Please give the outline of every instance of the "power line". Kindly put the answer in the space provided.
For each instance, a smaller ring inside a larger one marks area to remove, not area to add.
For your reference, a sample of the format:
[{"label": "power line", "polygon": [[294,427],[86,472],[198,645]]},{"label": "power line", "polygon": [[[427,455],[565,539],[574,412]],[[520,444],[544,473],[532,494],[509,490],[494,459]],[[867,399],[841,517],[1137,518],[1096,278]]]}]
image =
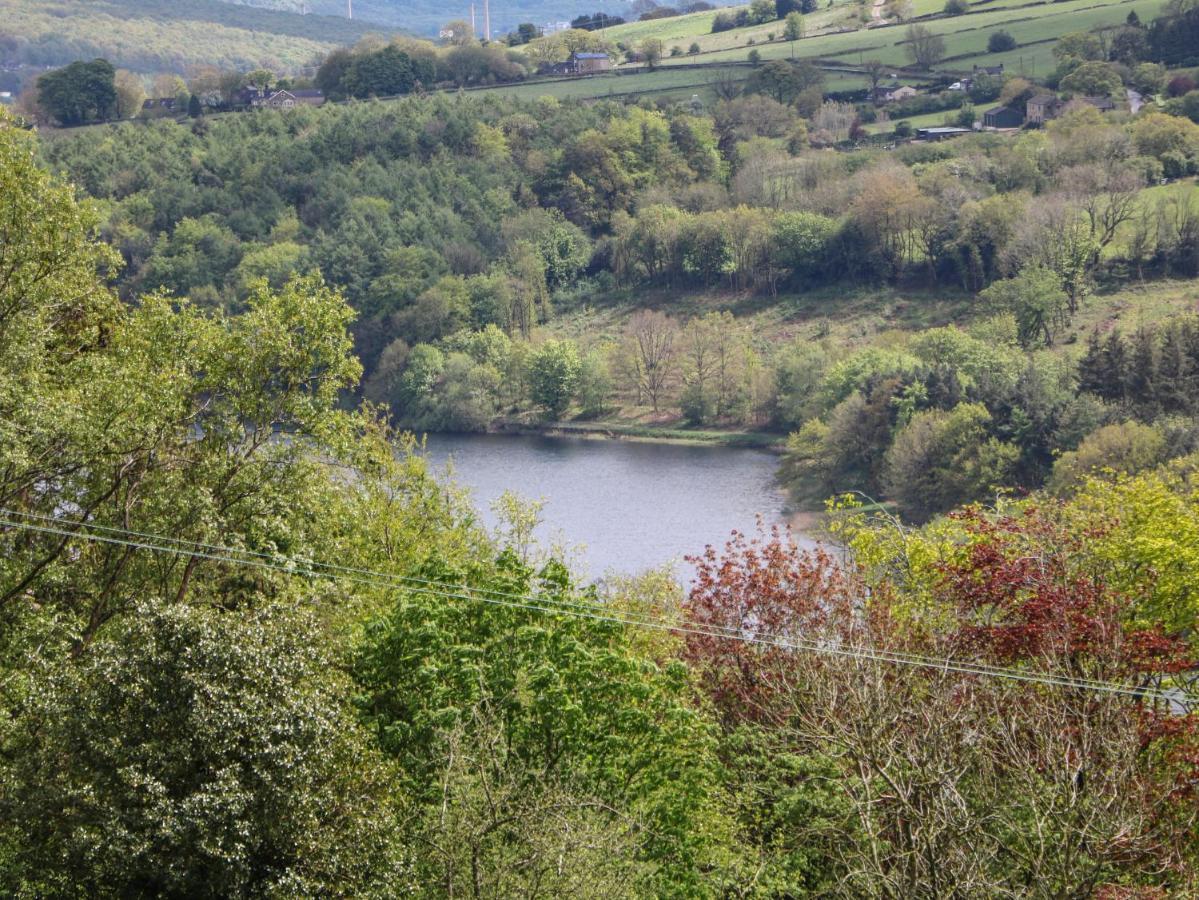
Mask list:
[{"label": "power line", "polygon": [[[1024,671],[978,663],[806,639],[785,640],[752,635],[730,627],[700,623],[675,624],[628,612],[615,611],[604,605],[546,597],[534,597],[495,590],[466,587],[433,580],[305,560],[284,559],[259,552],[78,521],[0,508],[0,515],[15,517],[0,520],[0,526],[68,538],[251,567],[309,579],[326,578],[380,588],[403,588],[411,593],[475,602],[550,614],[667,631],[678,634],[732,640],[794,652],[808,652],[892,664],[1113,694],[1176,705],[1182,702],[1178,692],[1047,673]],[[34,524],[19,517],[51,524]],[[56,526],[64,524],[75,526],[70,530]],[[82,533],[79,529],[105,533]]]}]

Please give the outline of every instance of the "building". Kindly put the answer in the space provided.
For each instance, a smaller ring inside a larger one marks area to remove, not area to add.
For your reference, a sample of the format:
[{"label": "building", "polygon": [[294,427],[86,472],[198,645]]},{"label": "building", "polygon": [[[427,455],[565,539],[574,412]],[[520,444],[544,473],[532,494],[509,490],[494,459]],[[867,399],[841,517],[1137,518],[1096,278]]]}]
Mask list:
[{"label": "building", "polygon": [[916,96],[918,92],[916,88],[909,86],[902,86],[894,88],[880,88],[876,90],[875,95],[876,102],[883,103],[891,103],[896,102]]},{"label": "building", "polygon": [[994,129],[1003,129],[1018,128],[1023,124],[1024,116],[1016,109],[1005,106],[997,106],[985,111],[983,118],[983,127]]},{"label": "building", "polygon": [[1028,122],[1040,125],[1059,116],[1063,104],[1059,98],[1053,94],[1046,93],[1037,95],[1029,99],[1026,104],[1026,118]]},{"label": "building", "polygon": [[590,74],[611,70],[611,58],[607,53],[593,52],[577,52],[571,55],[569,62],[574,74]]},{"label": "building", "polygon": [[922,127],[916,129],[916,140],[935,142],[962,135],[972,133],[971,129],[955,126],[934,126],[932,127]]},{"label": "building", "polygon": [[1084,103],[1102,112],[1109,112],[1116,109],[1116,103],[1109,97],[1100,97],[1088,96],[1079,98],[1079,102]]},{"label": "building", "polygon": [[290,109],[300,105],[320,106],[326,101],[322,91],[315,89],[297,89],[293,90],[278,90],[265,99],[251,105],[274,109]]}]

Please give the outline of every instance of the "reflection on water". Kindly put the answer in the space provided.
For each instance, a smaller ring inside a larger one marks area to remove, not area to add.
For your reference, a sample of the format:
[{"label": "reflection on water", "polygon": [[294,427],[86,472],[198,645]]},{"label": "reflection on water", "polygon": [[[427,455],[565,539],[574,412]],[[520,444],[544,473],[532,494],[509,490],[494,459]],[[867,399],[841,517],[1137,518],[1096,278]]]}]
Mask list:
[{"label": "reflection on water", "polygon": [[[437,472],[452,458],[455,481],[471,489],[473,501],[489,528],[497,523],[489,505],[507,489],[529,499],[544,499],[542,541],[560,536],[570,545],[584,545],[582,557],[591,576],[612,572],[631,573],[669,563],[681,563],[683,555],[700,553],[707,544],[722,545],[733,529],[753,532],[759,514],[768,525],[782,520],[785,497],[774,481],[777,457],[758,450],[532,436],[464,435],[428,435],[427,456]],[[689,575],[689,567],[679,566],[680,574]]]}]

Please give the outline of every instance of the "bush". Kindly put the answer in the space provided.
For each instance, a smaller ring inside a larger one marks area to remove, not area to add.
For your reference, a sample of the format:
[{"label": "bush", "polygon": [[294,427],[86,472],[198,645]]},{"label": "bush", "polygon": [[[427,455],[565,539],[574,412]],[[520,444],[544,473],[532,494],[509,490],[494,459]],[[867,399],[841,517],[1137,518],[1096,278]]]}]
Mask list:
[{"label": "bush", "polygon": [[988,51],[992,53],[998,53],[1012,50],[1017,47],[1017,41],[1008,31],[1000,29],[990,34],[987,45]]},{"label": "bush", "polygon": [[948,16],[958,16],[964,14],[969,11],[969,5],[967,0],[946,0],[943,10],[944,14]]},{"label": "bush", "polygon": [[702,51],[698,42],[693,42],[690,46],[688,53],[691,55],[697,55]]},{"label": "bush", "polygon": [[895,123],[893,135],[900,138],[905,138],[910,137],[913,132],[913,128],[908,120],[900,120]]}]

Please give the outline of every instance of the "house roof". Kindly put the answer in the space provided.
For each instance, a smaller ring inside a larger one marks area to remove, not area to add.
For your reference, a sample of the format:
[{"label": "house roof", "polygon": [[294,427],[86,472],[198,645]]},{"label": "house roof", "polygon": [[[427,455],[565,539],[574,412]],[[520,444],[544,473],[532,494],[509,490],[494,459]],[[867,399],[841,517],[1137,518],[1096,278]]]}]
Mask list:
[{"label": "house roof", "polygon": [[931,127],[921,127],[917,129],[917,134],[942,135],[963,134],[971,132],[971,129],[955,126],[933,126]]},{"label": "house roof", "polygon": [[597,52],[577,52],[572,55],[576,59],[608,59],[610,54]]},{"label": "house roof", "polygon": [[1046,105],[1059,102],[1059,98],[1053,94],[1046,93],[1034,96],[1027,101],[1030,104]]},{"label": "house roof", "polygon": [[1000,105],[984,111],[986,115],[997,115],[1006,112],[1018,112],[1010,107]]},{"label": "house roof", "polygon": [[1084,102],[1099,109],[1105,109],[1109,110],[1115,108],[1115,103],[1110,97],[1095,97],[1089,96],[1080,98],[1082,102]]}]

